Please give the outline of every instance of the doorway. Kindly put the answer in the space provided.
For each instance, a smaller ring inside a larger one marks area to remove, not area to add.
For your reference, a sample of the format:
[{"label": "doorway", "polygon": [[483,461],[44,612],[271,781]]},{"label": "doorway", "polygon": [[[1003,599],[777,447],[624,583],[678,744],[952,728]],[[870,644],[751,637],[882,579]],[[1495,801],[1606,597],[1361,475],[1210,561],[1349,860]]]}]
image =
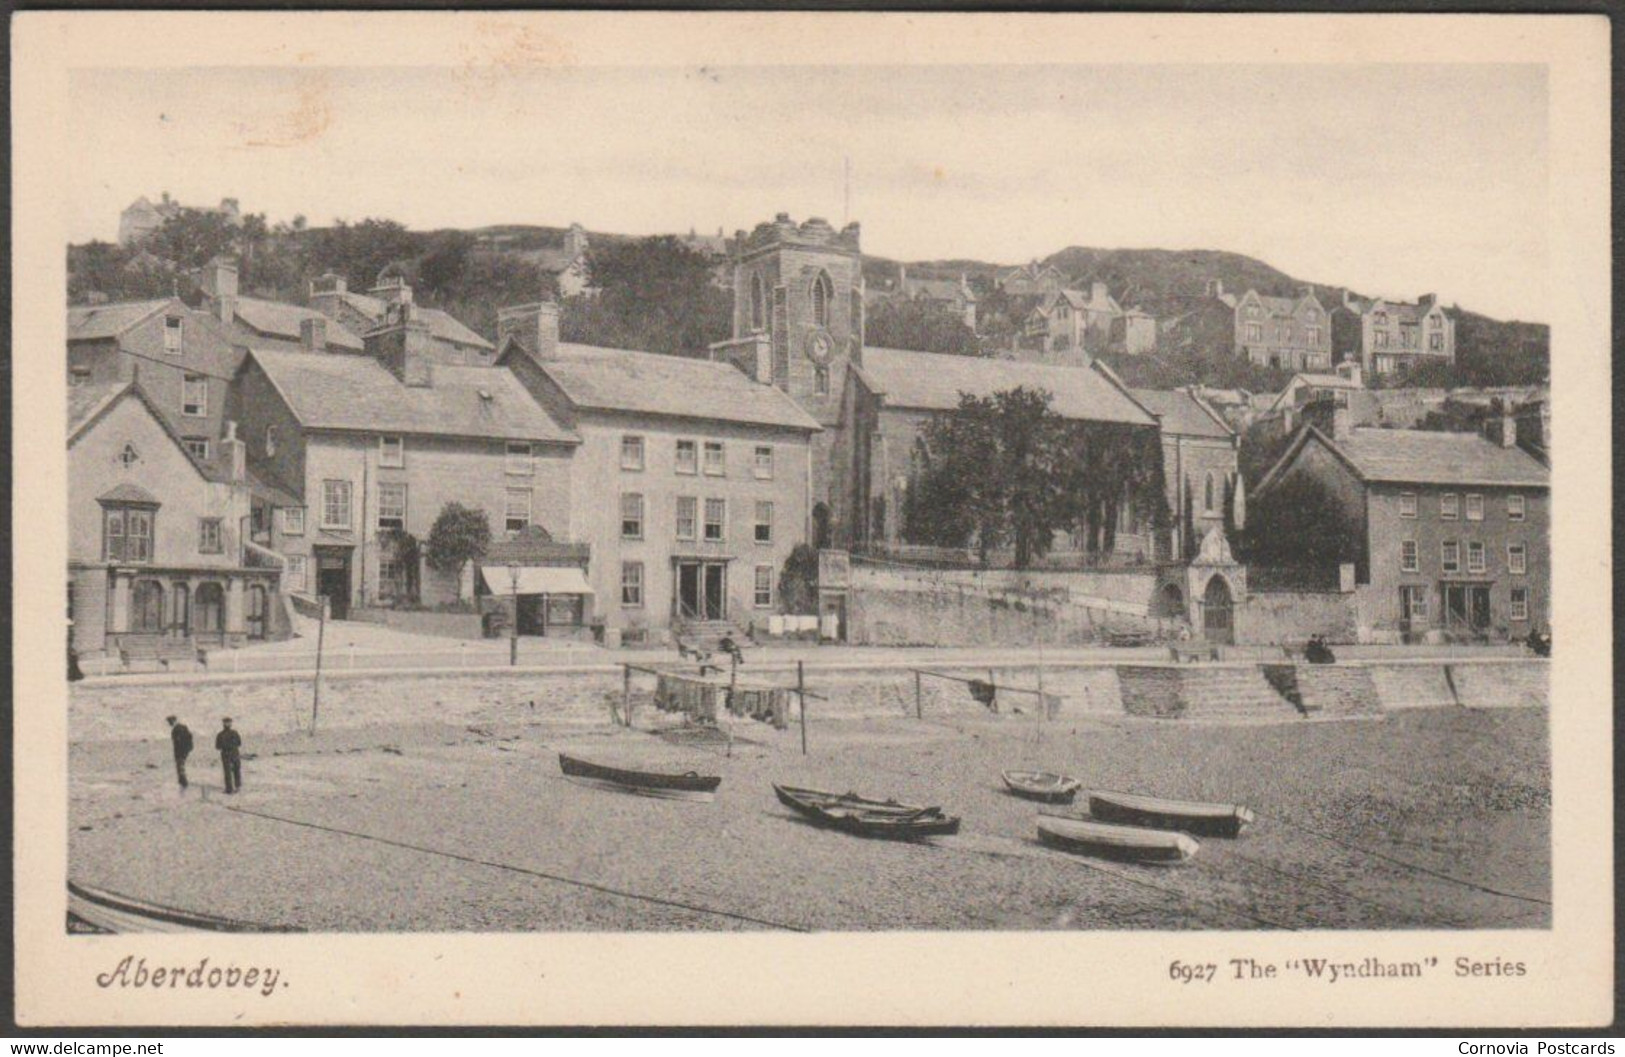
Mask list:
[{"label": "doorway", "polygon": [[686,620],[720,621],[726,619],[726,562],[683,561],[678,564],[676,582],[676,609],[678,618]]},{"label": "doorway", "polygon": [[1488,630],[1491,622],[1491,612],[1488,584],[1445,584],[1442,589],[1445,623],[1448,628],[1470,630],[1478,633]]},{"label": "doorway", "polygon": [[350,605],[350,553],[348,548],[318,548],[317,553],[318,572],[317,585],[317,594],[328,598],[330,617],[336,620],[347,619]]},{"label": "doorway", "polygon": [[248,587],[246,599],[245,628],[248,638],[252,640],[262,640],[266,638],[268,614],[268,596],[265,586],[258,584],[253,584]]},{"label": "doorway", "polygon": [[1205,639],[1211,643],[1223,645],[1234,644],[1232,595],[1223,577],[1214,575],[1208,582],[1203,594],[1203,627]]},{"label": "doorway", "polygon": [[195,597],[196,616],[195,631],[200,641],[211,642],[218,642],[222,640],[225,625],[224,616],[224,588],[219,582],[209,581],[198,585]]}]

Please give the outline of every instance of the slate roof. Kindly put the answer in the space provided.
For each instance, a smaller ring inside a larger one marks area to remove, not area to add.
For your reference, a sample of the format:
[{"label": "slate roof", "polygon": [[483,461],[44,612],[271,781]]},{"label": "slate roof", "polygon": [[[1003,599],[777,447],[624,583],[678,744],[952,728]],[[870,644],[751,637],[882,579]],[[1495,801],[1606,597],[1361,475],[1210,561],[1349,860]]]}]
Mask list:
[{"label": "slate roof", "polygon": [[[443,310],[412,304],[413,317],[427,323],[431,336],[438,340],[464,345],[470,345],[489,350],[495,348],[490,342]],[[371,296],[347,291],[340,296],[359,312],[376,322],[383,321],[388,302]]]},{"label": "slate roof", "polygon": [[820,424],[778,388],[755,382],[731,364],[710,360],[565,343],[558,346],[557,357],[539,365],[577,409],[644,413],[810,431],[821,430]]},{"label": "slate roof", "polygon": [[908,277],[902,290],[907,296],[914,297],[924,296],[935,300],[952,301],[963,298],[966,302],[975,302],[976,298],[973,292],[958,280],[952,279],[933,279]]},{"label": "slate roof", "polygon": [[296,342],[301,339],[301,324],[305,319],[318,318],[325,322],[326,339],[329,345],[354,351],[364,351],[365,345],[361,338],[336,321],[311,308],[247,297],[238,297],[236,304],[236,315],[239,320],[258,333]]},{"label": "slate roof", "polygon": [[286,507],[296,507],[302,505],[302,496],[296,490],[286,487],[269,476],[250,467],[245,467],[248,483],[253,493],[269,501],[273,506]]},{"label": "slate roof", "polygon": [[1059,297],[1065,299],[1073,308],[1096,311],[1117,313],[1121,311],[1120,307],[1108,292],[1104,301],[1098,301],[1094,299],[1094,294],[1092,289],[1087,293],[1080,290],[1070,288],[1059,291]]},{"label": "slate roof", "polygon": [[1336,442],[1314,427],[1306,427],[1260,484],[1260,493],[1272,483],[1296,457],[1303,445],[1313,438],[1344,460],[1361,479],[1369,483],[1391,483],[1448,486],[1519,487],[1549,488],[1549,470],[1532,456],[1517,447],[1505,448],[1475,433],[1369,428],[1354,428],[1348,438]]},{"label": "slate roof", "polygon": [[1052,395],[1051,408],[1068,419],[1152,425],[1154,420],[1103,376],[1092,369],[871,347],[863,351],[862,373],[890,407],[926,410],[952,410],[958,407],[961,391],[980,397],[1019,386],[1044,389]]},{"label": "slate roof", "polygon": [[69,388],[67,442],[69,447],[104,414],[126,395],[132,395],[142,403],[152,418],[180,452],[206,480],[219,482],[230,478],[216,462],[202,460],[193,455],[138,382],[127,380],[113,383]]},{"label": "slate roof", "polygon": [[146,301],[69,307],[67,317],[67,337],[69,341],[107,339],[116,337],[169,304],[168,298]]},{"label": "slate roof", "polygon": [[304,428],[578,443],[580,439],[554,421],[527,392],[509,370],[494,367],[434,365],[430,387],[408,387],[373,358],[356,356],[322,356],[288,351],[256,349],[251,353]]},{"label": "slate roof", "polygon": [[1131,388],[1132,396],[1153,413],[1158,415],[1164,432],[1186,436],[1230,440],[1234,434],[1229,428],[1216,419],[1186,390],[1160,390]]}]

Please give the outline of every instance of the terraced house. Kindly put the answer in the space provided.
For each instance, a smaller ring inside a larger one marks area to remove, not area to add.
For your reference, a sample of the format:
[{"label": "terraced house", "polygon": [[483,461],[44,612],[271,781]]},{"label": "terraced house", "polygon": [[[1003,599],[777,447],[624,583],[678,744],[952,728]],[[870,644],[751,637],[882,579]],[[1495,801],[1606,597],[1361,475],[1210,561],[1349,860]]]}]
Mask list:
[{"label": "terraced house", "polygon": [[543,303],[505,309],[499,317],[500,360],[555,420],[581,440],[571,461],[570,535],[592,549],[590,578],[601,618],[614,635],[661,633],[667,628],[743,627],[778,610],[778,577],[792,548],[807,538],[811,516],[813,442],[820,424],[784,393],[725,362],[559,343],[557,305]]},{"label": "terraced house", "polygon": [[[294,498],[275,513],[271,546],[288,559],[288,590],[328,598],[334,615],[344,617],[352,608],[420,601],[429,605],[467,600],[490,588],[482,569],[437,572],[413,554],[449,501],[484,511],[496,536],[537,540],[538,562],[556,560],[578,574],[562,577],[582,595],[586,549],[567,545],[572,521],[570,461],[580,438],[547,415],[509,370],[437,363],[430,326],[407,306],[386,325],[368,332],[365,355],[319,355],[265,348],[248,353],[232,395],[255,471]],[[591,616],[586,600],[571,603],[578,624]],[[498,581],[510,579],[505,559]]]},{"label": "terraced house", "polygon": [[1360,542],[1356,598],[1363,635],[1378,641],[1496,640],[1521,639],[1550,620],[1549,470],[1517,445],[1517,426],[1509,416],[1491,421],[1487,435],[1353,427],[1346,407],[1332,407],[1329,431],[1307,423],[1257,487],[1258,498],[1302,474],[1321,482],[1334,499],[1343,523],[1353,527]]}]

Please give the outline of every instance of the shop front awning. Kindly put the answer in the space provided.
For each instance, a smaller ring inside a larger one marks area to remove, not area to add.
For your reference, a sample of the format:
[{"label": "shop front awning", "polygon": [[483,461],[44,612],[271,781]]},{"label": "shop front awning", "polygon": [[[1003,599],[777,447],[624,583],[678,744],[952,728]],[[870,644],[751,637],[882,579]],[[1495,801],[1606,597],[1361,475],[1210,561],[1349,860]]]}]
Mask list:
[{"label": "shop front awning", "polygon": [[574,567],[517,566],[517,591],[512,573],[506,566],[481,566],[481,572],[485,585],[493,595],[508,596],[516,593],[520,595],[589,595],[594,593],[586,580],[582,570]]}]

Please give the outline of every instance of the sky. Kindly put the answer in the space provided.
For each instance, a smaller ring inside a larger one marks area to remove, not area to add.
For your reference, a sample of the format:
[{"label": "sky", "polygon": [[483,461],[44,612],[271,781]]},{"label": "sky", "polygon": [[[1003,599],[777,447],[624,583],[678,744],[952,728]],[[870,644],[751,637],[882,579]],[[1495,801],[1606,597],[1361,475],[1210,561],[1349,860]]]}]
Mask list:
[{"label": "sky", "polygon": [[1547,83],[1543,65],[1158,65],[628,68],[215,68],[77,71],[69,81],[74,157],[67,173],[69,238],[113,240],[120,211],[138,196],[168,191],[185,204],[212,204],[229,195],[275,223],[303,214],[313,225],[377,215],[420,228],[581,222],[590,230],[637,234],[747,229],[777,213],[862,221],[865,252],[909,260],[961,257],[1015,264],[1071,246],[1223,250],[1255,256],[1297,278],[1406,300],[1427,292],[1499,318],[1547,319]]}]

